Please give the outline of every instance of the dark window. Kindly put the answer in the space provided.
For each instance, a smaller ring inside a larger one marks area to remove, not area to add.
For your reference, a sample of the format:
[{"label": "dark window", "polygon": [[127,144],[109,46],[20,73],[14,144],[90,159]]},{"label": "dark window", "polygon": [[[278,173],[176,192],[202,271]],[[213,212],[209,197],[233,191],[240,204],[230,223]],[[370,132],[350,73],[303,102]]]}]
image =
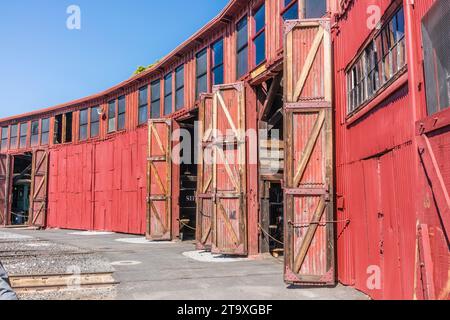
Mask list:
[{"label": "dark window", "polygon": [[79,140],[82,141],[87,139],[88,137],[88,109],[85,109],[80,111],[79,128]]},{"label": "dark window", "polygon": [[178,110],[184,107],[184,66],[181,66],[176,69],[175,74],[176,94],[175,98],[176,102],[175,101],[176,106],[176,110]]},{"label": "dark window", "polygon": [[[431,115],[441,111],[450,107],[450,60],[449,56],[450,40],[450,29],[449,25],[450,17],[450,7],[447,1],[436,1],[429,11],[424,17],[422,23],[422,37],[424,56],[424,66],[426,89],[426,95],[428,114]],[[405,31],[402,29],[400,35]]]},{"label": "dark window", "polygon": [[99,110],[99,106],[97,106],[90,109],[90,138],[94,138],[99,136],[100,118]]},{"label": "dark window", "polygon": [[326,13],[327,9],[327,1],[325,0],[304,0],[304,17],[308,19],[313,18],[319,18],[323,17]]},{"label": "dark window", "polygon": [[1,151],[6,151],[8,148],[8,127],[2,127],[1,130]]},{"label": "dark window", "polygon": [[206,93],[207,91],[207,69],[208,71],[207,62],[207,49],[205,49],[201,51],[196,55],[196,98],[200,98],[199,97],[201,93]]},{"label": "dark window", "polygon": [[284,20],[295,20],[299,19],[299,11],[298,0],[283,0],[284,4],[284,8],[282,12],[282,16]]},{"label": "dark window", "polygon": [[58,144],[62,143],[63,127],[63,115],[57,115],[56,117],[55,115],[54,130],[54,144]]},{"label": "dark window", "polygon": [[237,24],[237,77],[240,78],[245,75],[248,71],[248,26],[247,17],[242,18]]},{"label": "dark window", "polygon": [[172,97],[173,97],[172,92],[172,86],[173,88],[172,81],[172,73],[165,75],[164,82],[164,115],[168,115],[172,113],[173,112],[173,108]]},{"label": "dark window", "polygon": [[31,146],[37,146],[39,143],[39,120],[35,120],[37,121],[32,121],[31,126]]},{"label": "dark window", "polygon": [[396,12],[396,13],[381,29],[374,39],[368,43],[365,49],[351,67],[347,73],[347,89],[348,113],[352,113],[365,103],[378,94],[380,90],[386,86],[398,73],[402,71],[406,64],[405,49],[404,24],[403,7]]},{"label": "dark window", "polygon": [[118,130],[123,130],[125,129],[126,115],[126,97],[124,96],[122,96],[118,98],[118,115],[117,126]]},{"label": "dark window", "polygon": [[140,125],[145,124],[148,119],[148,85],[144,87],[139,89],[139,97],[138,118],[138,124]]},{"label": "dark window", "polygon": [[108,102],[108,131],[106,132],[110,133],[116,131],[116,102],[115,100]]},{"label": "dark window", "polygon": [[221,39],[213,44],[212,47],[211,53],[212,63],[212,84],[215,85],[223,84],[224,82],[224,43],[223,39]]},{"label": "dark window", "polygon": [[64,143],[67,143],[72,142],[72,135],[73,129],[72,131],[73,121],[73,115],[72,113],[68,113],[64,115],[65,126],[66,130],[65,129]]},{"label": "dark window", "polygon": [[157,80],[151,84],[151,118],[154,119],[160,118],[161,112],[161,91],[160,80]]},{"label": "dark window", "polygon": [[42,119],[41,126],[41,145],[48,145],[49,141],[49,135],[50,123],[50,119],[48,118],[44,119]]},{"label": "dark window", "polygon": [[20,137],[19,148],[26,148],[27,146],[28,127],[28,123],[22,123],[20,126]]},{"label": "dark window", "polygon": [[255,29],[255,34],[253,38],[253,42],[255,50],[255,66],[259,65],[266,59],[265,36],[265,25],[266,27],[265,18],[265,5],[263,5],[254,13]]},{"label": "dark window", "polygon": [[10,130],[10,149],[17,149],[18,145],[18,126],[17,124],[15,125],[11,125]]}]

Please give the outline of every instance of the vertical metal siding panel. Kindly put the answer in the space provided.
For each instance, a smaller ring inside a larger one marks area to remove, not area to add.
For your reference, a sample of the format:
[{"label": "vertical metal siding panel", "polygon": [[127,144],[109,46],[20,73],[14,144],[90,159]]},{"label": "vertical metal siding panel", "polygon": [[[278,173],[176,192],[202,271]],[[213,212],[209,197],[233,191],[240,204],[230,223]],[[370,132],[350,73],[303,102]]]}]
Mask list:
[{"label": "vertical metal siding panel", "polygon": [[[414,196],[416,192],[414,184],[415,164],[416,156],[410,145],[414,135],[413,115],[409,106],[410,96],[407,86],[401,88],[358,121],[350,125],[346,125],[346,79],[344,71],[370,33],[365,24],[366,9],[369,4],[379,5],[383,13],[392,1],[355,1],[343,20],[338,21],[339,31],[333,34],[335,61],[336,141],[337,195],[342,197],[342,208],[338,212],[338,220],[351,218],[350,226],[340,235],[342,229],[338,225],[338,249],[339,279],[351,284],[354,278],[355,286],[375,298],[389,297],[402,298],[412,298],[414,278],[413,268],[415,256],[415,217]],[[367,267],[373,264],[381,265],[385,279],[384,286],[380,292],[367,290]],[[382,160],[383,165],[377,168],[375,160],[364,160],[393,148],[395,150],[386,157],[391,157],[390,162]],[[385,255],[379,255],[379,241],[382,236],[386,236]],[[380,224],[379,219],[374,218],[379,206],[384,209],[384,223]],[[395,288],[388,282],[395,278],[397,284]],[[381,187],[377,197],[376,190],[378,183]],[[379,177],[375,174],[380,170],[384,171]],[[364,170],[358,170],[362,162]],[[398,274],[390,273],[394,271],[402,270]]]}]

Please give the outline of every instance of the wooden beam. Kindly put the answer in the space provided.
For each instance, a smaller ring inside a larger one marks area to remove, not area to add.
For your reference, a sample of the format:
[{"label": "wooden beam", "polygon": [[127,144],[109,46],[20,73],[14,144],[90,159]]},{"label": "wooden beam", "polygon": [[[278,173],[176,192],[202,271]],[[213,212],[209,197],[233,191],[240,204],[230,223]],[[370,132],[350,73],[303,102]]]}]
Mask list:
[{"label": "wooden beam", "polygon": [[276,97],[279,90],[281,86],[282,74],[280,73],[274,78],[268,93],[267,96],[266,100],[260,113],[260,120],[264,120],[268,115],[271,109]]},{"label": "wooden beam", "polygon": [[309,52],[306,60],[304,64],[303,63],[303,68],[299,79],[296,85],[292,100],[293,102],[297,102],[304,88],[307,79],[310,72],[319,48],[321,43],[324,36],[324,30],[321,26],[314,40],[311,48]]},{"label": "wooden beam", "polygon": [[300,162],[299,167],[296,174],[294,178],[294,187],[296,188],[302,179],[313,152],[314,148],[316,144],[325,121],[325,113],[322,109],[320,112],[313,129],[310,137],[303,152],[303,156]]},{"label": "wooden beam", "polygon": [[437,203],[438,210],[443,226],[444,231],[448,237],[450,234],[450,197],[437,161],[429,140],[425,134],[418,137],[419,152],[425,171],[430,181],[432,191]]},{"label": "wooden beam", "polygon": [[303,240],[299,251],[296,257],[294,265],[294,272],[299,273],[306,257],[308,251],[310,247],[315,234],[319,225],[318,224],[321,220],[326,207],[326,202],[323,196],[320,201],[312,218],[311,224],[308,229],[306,234]]}]

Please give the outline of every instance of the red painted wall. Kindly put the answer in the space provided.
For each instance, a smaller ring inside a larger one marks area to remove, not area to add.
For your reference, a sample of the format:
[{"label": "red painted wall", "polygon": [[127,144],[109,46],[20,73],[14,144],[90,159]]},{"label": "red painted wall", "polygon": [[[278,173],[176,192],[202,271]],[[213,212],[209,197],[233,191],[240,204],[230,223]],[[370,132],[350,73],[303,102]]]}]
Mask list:
[{"label": "red painted wall", "polygon": [[49,199],[48,208],[48,226],[52,227],[74,229],[111,231],[134,234],[145,234],[146,226],[146,172],[147,128],[143,127],[134,131],[119,134],[109,139],[93,143],[84,143],[75,145],[55,147],[50,150]]},{"label": "red painted wall", "polygon": [[[430,237],[434,284],[438,297],[446,297],[442,293],[448,291],[450,263],[449,247],[444,235],[436,208],[432,203],[432,193],[419,160],[416,142],[416,122],[426,114],[425,94],[423,87],[420,23],[423,16],[434,1],[430,0],[417,1],[409,18],[406,12],[406,6],[410,6],[409,1],[403,1],[405,10],[405,20],[412,25],[412,31],[406,33],[407,40],[414,44],[408,50],[408,72],[389,87],[374,101],[350,118],[346,117],[347,103],[345,70],[372,32],[366,27],[367,7],[372,4],[380,6],[383,14],[393,1],[385,0],[370,0],[366,1],[348,1],[353,3],[343,18],[339,20],[333,36],[335,53],[336,157],[338,207],[337,220],[350,219],[350,224],[339,223],[337,228],[338,240],[338,275],[341,282],[355,287],[376,299],[404,299],[421,298],[420,293],[420,276],[416,271],[417,223],[426,223],[430,229]],[[448,133],[444,132],[431,140],[435,150],[439,150],[438,158],[446,183],[450,185],[447,164],[450,154]],[[372,289],[368,284],[371,266],[378,266],[381,271],[381,288]]]}]

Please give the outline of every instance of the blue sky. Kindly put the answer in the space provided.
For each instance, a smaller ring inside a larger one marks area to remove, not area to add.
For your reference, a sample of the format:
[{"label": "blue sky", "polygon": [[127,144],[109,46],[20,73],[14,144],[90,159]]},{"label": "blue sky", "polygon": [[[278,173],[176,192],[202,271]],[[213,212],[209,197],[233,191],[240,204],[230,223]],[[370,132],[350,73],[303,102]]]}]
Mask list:
[{"label": "blue sky", "polygon": [[[137,66],[150,64],[163,57],[219,13],[228,0],[73,0],[34,0],[22,1],[0,1],[0,118],[48,107],[80,98],[102,91],[130,77]],[[78,5],[81,10],[81,30],[70,30],[66,28],[66,21],[69,16],[66,11],[70,5]]]}]

